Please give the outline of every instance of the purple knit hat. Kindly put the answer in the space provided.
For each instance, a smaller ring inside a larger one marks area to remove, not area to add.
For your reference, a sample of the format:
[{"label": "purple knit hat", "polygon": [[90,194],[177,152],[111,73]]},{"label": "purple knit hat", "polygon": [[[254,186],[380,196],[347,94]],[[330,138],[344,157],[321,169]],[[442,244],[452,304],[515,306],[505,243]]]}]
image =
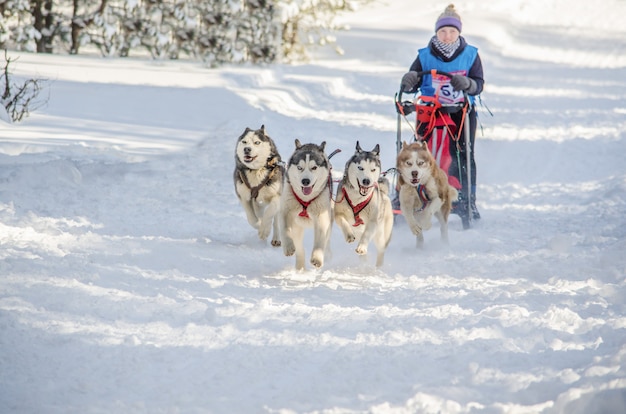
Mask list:
[{"label": "purple knit hat", "polygon": [[455,27],[460,33],[462,29],[462,24],[461,19],[458,13],[457,13],[453,4],[449,4],[446,8],[442,14],[438,18],[436,22],[435,29],[435,33],[441,28],[447,26]]}]

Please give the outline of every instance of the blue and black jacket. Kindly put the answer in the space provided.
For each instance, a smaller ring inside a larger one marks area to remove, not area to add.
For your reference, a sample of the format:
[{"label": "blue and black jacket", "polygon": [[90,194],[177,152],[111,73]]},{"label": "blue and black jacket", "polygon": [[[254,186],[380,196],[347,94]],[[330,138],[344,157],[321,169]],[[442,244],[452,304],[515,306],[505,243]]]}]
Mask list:
[{"label": "blue and black jacket", "polygon": [[[418,55],[410,67],[409,71],[429,71],[433,69],[449,72],[466,71],[466,75],[474,80],[477,84],[477,88],[472,95],[477,95],[482,92],[484,84],[482,63],[477,50],[474,46],[469,45],[461,35],[460,40],[460,46],[450,58],[445,57],[440,51],[435,48],[431,41],[427,48],[419,49]],[[432,95],[434,92],[430,84],[430,74],[421,78],[418,86],[424,95]]]}]

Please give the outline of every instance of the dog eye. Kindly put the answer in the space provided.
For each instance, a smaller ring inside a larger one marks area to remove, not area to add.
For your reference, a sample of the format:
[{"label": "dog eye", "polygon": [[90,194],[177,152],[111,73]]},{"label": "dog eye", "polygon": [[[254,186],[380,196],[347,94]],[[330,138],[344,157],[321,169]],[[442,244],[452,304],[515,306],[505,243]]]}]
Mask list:
[{"label": "dog eye", "polygon": [[358,166],[358,170],[362,171],[365,169],[361,166]]},{"label": "dog eye", "polygon": [[259,145],[262,143],[260,142],[262,141],[258,140],[254,142],[255,145]]},{"label": "dog eye", "polygon": [[305,169],[303,167],[299,166],[297,166],[297,168],[299,171],[303,171]]},{"label": "dog eye", "polygon": [[423,161],[419,161],[418,164],[418,166],[423,166],[425,162]]},{"label": "dog eye", "polygon": [[310,169],[314,171],[317,170],[318,167],[316,166],[314,166]]},{"label": "dog eye", "polygon": [[406,165],[408,166],[412,166],[412,162],[410,161],[406,161]]},{"label": "dog eye", "polygon": [[370,172],[376,172],[376,168],[374,168],[370,170],[372,171]]}]

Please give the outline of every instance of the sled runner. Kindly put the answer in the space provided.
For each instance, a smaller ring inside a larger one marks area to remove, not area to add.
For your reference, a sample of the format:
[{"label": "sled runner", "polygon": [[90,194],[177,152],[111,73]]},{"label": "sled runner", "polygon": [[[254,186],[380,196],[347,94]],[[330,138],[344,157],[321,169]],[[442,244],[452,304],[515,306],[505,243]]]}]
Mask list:
[{"label": "sled runner", "polygon": [[[448,82],[441,82],[441,78],[452,78],[453,74],[437,70],[417,72],[420,77],[430,75],[436,88],[433,96],[422,95],[419,89],[412,101],[402,101],[403,85],[395,96],[397,120],[396,153],[402,149],[402,122],[403,118],[409,125],[412,131],[412,138],[406,142],[424,141],[428,147],[439,167],[445,171],[448,177],[448,183],[459,191],[459,199],[468,204],[460,209],[466,214],[461,214],[463,228],[468,229],[471,225],[471,183],[462,183],[460,179],[450,174],[450,166],[455,162],[461,178],[460,152],[461,148],[459,140],[463,139],[467,153],[465,166],[467,181],[471,176],[471,154],[469,121],[467,115],[470,105],[467,93],[463,91],[454,91]],[[397,184],[398,172],[393,168],[386,172],[390,182],[390,196],[392,200],[395,214],[401,214],[398,198]],[[461,114],[460,129],[454,122],[450,114]],[[410,122],[407,116],[415,112],[415,122]],[[460,194],[464,186],[467,194]]]}]

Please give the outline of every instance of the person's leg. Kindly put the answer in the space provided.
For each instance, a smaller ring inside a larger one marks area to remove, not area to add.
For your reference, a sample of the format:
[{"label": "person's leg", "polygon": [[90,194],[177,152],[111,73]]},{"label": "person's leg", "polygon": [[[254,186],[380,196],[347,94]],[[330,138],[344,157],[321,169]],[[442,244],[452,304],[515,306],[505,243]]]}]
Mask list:
[{"label": "person's leg", "polygon": [[462,119],[462,112],[458,112],[450,115],[457,126],[457,136],[450,138],[450,154],[452,158],[452,162],[449,171],[450,175],[457,178],[462,187],[458,191],[458,200],[453,204],[451,213],[459,215],[462,219],[465,227],[469,225],[468,216],[469,218],[467,197],[468,191],[467,166],[467,155],[465,143],[465,138],[463,132],[459,129]]},{"label": "person's leg", "polygon": [[480,214],[477,209],[475,202],[476,202],[476,195],[477,181],[476,179],[477,175],[477,171],[475,159],[475,141],[477,126],[477,117],[475,109],[473,109],[468,116],[469,120],[470,132],[470,147],[471,151],[470,156],[471,176],[470,180],[471,188],[471,201],[470,205],[472,216],[474,220],[480,219]]}]

